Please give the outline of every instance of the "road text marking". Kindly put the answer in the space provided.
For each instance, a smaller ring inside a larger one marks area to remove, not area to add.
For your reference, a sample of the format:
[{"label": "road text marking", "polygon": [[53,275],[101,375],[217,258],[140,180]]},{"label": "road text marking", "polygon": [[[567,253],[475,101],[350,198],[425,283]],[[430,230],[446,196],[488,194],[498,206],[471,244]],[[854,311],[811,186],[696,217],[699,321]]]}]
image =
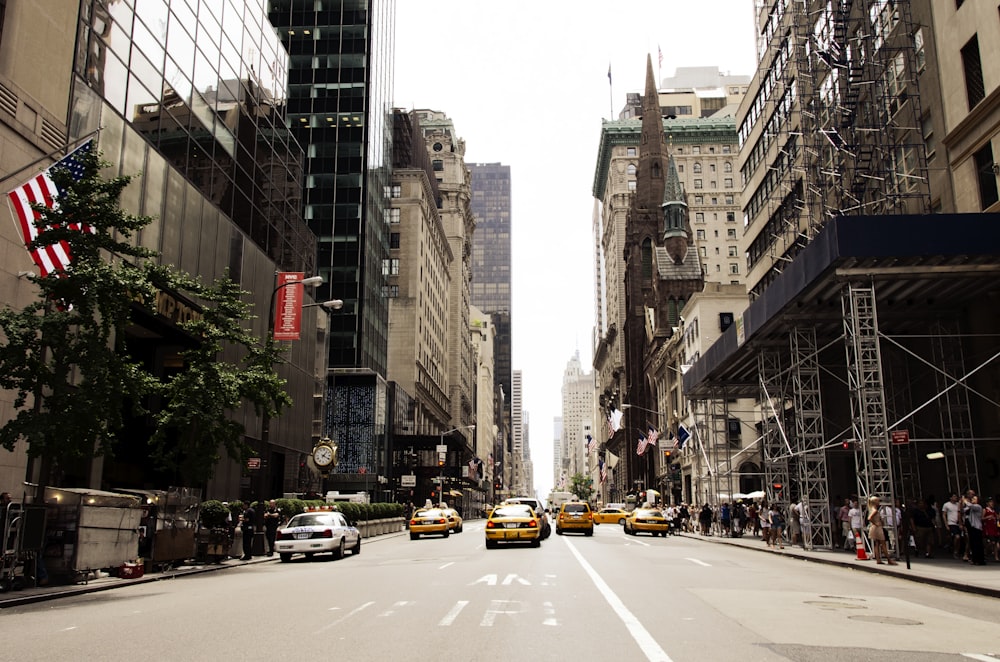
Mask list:
[{"label": "road text marking", "polygon": [[342,617],[328,624],[316,632],[317,635],[337,625],[370,606],[374,604],[374,601],[370,601],[356,608]]},{"label": "road text marking", "polygon": [[510,615],[519,613],[521,609],[511,610],[505,608],[511,605],[519,605],[520,603],[516,601],[498,600],[492,600],[490,608],[486,611],[480,624],[483,627],[493,627],[497,615],[506,614]]},{"label": "road text marking", "polygon": [[461,612],[468,604],[468,601],[458,601],[439,623],[440,626],[450,626]]}]

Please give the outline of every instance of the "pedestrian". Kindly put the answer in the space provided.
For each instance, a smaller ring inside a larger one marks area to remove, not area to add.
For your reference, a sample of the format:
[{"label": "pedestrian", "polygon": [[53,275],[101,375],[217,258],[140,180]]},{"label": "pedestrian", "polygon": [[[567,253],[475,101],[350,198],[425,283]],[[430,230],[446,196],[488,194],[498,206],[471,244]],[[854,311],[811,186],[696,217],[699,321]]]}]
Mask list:
[{"label": "pedestrian", "polygon": [[766,543],[768,547],[772,547],[772,542],[770,530],[770,509],[762,504],[761,504],[759,512],[758,520],[760,528],[762,540]]},{"label": "pedestrian", "polygon": [[864,525],[865,515],[863,510],[857,497],[854,497],[849,512],[850,525],[855,542],[855,546],[857,546],[857,541],[862,540],[862,536]]},{"label": "pedestrian", "polygon": [[[867,519],[869,526],[868,535],[872,545],[875,559],[877,564],[881,564],[898,565],[889,555],[884,528],[884,523],[880,507],[880,498],[874,495],[869,498]],[[884,557],[886,561],[882,560]]]},{"label": "pedestrian", "polygon": [[769,512],[771,532],[772,545],[777,544],[780,550],[784,548],[784,533],[786,525],[786,521],[779,504],[773,503]]},{"label": "pedestrian", "polygon": [[2,509],[12,502],[11,496],[9,492],[3,491],[5,492],[0,492],[0,509]]},{"label": "pedestrian", "polygon": [[263,517],[267,547],[267,556],[273,556],[277,531],[281,523],[282,517],[281,513],[276,504],[276,500],[272,499],[268,503],[268,505],[264,512]]},{"label": "pedestrian", "polygon": [[758,510],[756,503],[752,502],[747,509],[747,518],[752,530],[752,534],[756,537],[760,534],[760,522]]},{"label": "pedestrian", "polygon": [[706,502],[701,510],[699,514],[699,522],[701,529],[701,534],[706,536],[711,535],[710,530],[713,518],[713,512],[710,506]]},{"label": "pedestrian", "polygon": [[799,544],[801,537],[800,515],[799,504],[790,502],[786,519],[790,542],[792,546]]},{"label": "pedestrian", "polygon": [[855,547],[850,515],[851,505],[851,499],[845,499],[840,507],[838,511],[837,520],[841,529],[844,549],[853,552]]},{"label": "pedestrian", "polygon": [[983,534],[987,552],[992,554],[994,561],[1000,561],[1000,526],[998,526],[998,515],[996,509],[996,503],[994,498],[989,498],[983,512]]},{"label": "pedestrian", "polygon": [[240,525],[242,533],[242,539],[243,555],[240,560],[248,561],[252,559],[252,555],[253,541],[255,533],[256,513],[251,502],[249,502],[240,517]]},{"label": "pedestrian", "polygon": [[804,549],[807,544],[812,545],[812,535],[810,514],[809,505],[807,500],[802,500],[794,507],[797,511],[798,515],[800,530],[800,539]]},{"label": "pedestrian", "polygon": [[973,492],[968,499],[965,511],[967,529],[968,551],[968,561],[974,565],[985,565],[984,554],[983,529],[983,508],[979,503],[978,497]]},{"label": "pedestrian", "polygon": [[930,510],[925,499],[920,499],[914,506],[908,509],[911,521],[913,525],[915,546],[917,554],[923,554],[924,558],[933,558],[933,552],[934,538],[933,519],[934,513]]},{"label": "pedestrian", "polygon": [[720,521],[722,529],[722,535],[728,537],[731,531],[731,510],[728,502],[724,502],[720,509]]},{"label": "pedestrian", "polygon": [[948,531],[952,545],[953,558],[958,559],[963,543],[963,519],[958,495],[953,493],[947,502],[942,505],[941,510],[944,524]]}]

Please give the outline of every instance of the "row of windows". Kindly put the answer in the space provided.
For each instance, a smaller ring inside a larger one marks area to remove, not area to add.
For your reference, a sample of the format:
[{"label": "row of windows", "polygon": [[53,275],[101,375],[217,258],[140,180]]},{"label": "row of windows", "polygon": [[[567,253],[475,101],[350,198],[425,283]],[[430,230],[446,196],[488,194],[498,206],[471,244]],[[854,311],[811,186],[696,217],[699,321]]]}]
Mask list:
[{"label": "row of windows", "polygon": [[[695,212],[695,223],[700,224],[705,223],[705,214],[702,212]],[[726,223],[735,223],[736,217],[734,212],[726,212]],[[718,214],[713,214],[715,220],[719,219],[718,218]]]},{"label": "row of windows", "polygon": [[[724,188],[728,189],[732,189],[734,185],[732,178],[724,178]],[[695,189],[703,189],[703,180],[699,178],[693,180],[693,184]],[[709,189],[714,189],[718,188],[717,181],[715,180],[710,180],[709,185]]]},{"label": "row of windows", "polygon": [[[727,253],[728,257],[739,257],[738,247],[732,245],[727,247]],[[706,246],[700,246],[699,249],[699,253],[701,257],[707,257],[707,252],[708,250]],[[720,247],[715,247],[714,251],[716,255],[720,255]]]},{"label": "row of windows", "polygon": [[[737,232],[735,228],[727,228],[726,235],[727,239],[732,240],[737,240]],[[706,231],[703,229],[696,229],[696,238],[700,241],[706,240]],[[719,230],[714,230],[714,234],[715,238],[720,238]]]}]

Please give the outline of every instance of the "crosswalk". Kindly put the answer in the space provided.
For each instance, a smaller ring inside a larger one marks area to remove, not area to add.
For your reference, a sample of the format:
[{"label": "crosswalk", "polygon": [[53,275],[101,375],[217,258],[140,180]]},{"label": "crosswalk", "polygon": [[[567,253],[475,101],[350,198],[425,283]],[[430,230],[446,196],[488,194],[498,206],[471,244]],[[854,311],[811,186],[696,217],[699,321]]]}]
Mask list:
[{"label": "crosswalk", "polygon": [[[527,618],[547,627],[555,627],[562,624],[555,607],[551,601],[543,601],[540,607],[530,605],[523,601],[491,598],[479,600],[459,600],[448,607],[436,622],[438,627],[447,628],[460,624],[464,627],[477,623],[479,627],[490,628],[509,620]],[[352,607],[331,607],[329,611],[341,614],[315,632],[320,634],[344,623],[350,619],[362,614],[370,614],[376,618],[388,618],[396,616],[407,617],[409,613],[426,613],[428,606],[416,600],[395,600],[380,604],[376,601],[368,601]]]}]

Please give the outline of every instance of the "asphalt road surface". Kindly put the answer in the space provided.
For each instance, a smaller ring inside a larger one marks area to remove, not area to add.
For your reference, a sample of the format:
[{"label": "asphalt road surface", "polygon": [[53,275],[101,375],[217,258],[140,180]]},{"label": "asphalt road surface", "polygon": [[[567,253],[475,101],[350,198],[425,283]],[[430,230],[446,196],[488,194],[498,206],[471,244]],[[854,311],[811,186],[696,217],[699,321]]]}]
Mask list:
[{"label": "asphalt road surface", "polygon": [[0,660],[90,661],[137,660],[305,660],[386,661],[523,660],[828,661],[927,662],[941,660],[1000,660],[1000,612],[996,599],[681,537],[625,536],[618,525],[599,525],[593,537],[554,534],[537,549],[526,547],[485,550],[481,521],[467,522],[463,534],[412,541],[405,535],[365,541],[360,555],[339,559],[257,564],[0,611]]}]

